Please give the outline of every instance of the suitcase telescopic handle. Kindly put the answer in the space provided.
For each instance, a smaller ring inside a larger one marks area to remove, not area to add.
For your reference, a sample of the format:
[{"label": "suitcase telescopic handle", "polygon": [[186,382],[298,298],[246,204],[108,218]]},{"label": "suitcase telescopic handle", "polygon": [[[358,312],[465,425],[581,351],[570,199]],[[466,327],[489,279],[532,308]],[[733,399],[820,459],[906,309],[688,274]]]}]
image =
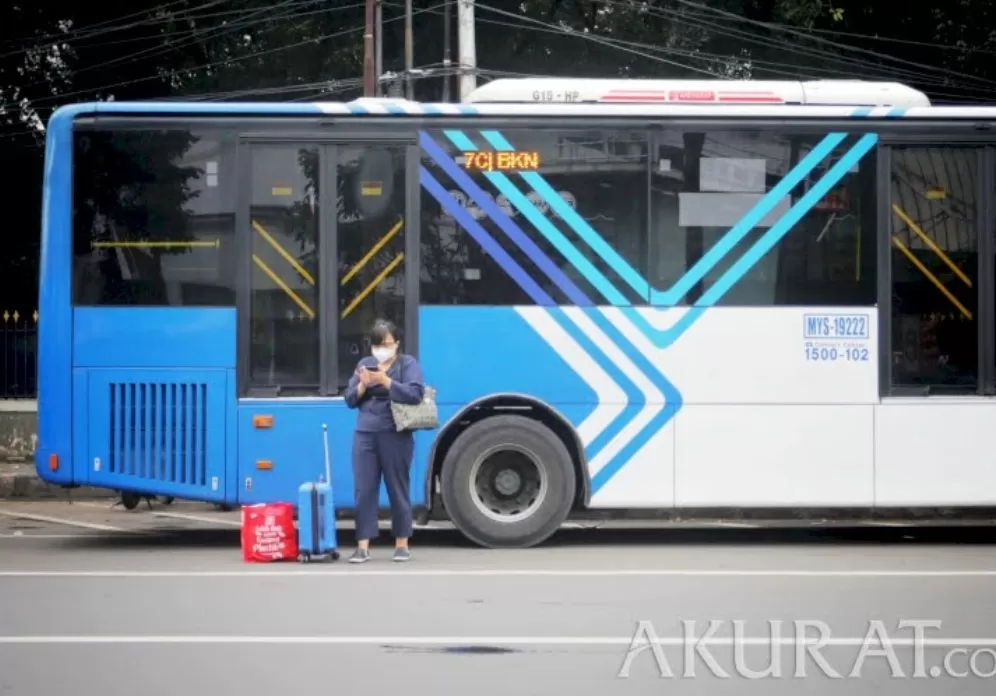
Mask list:
[{"label": "suitcase telescopic handle", "polygon": [[326,482],[331,486],[331,475],[329,450],[327,424],[322,423],[323,437],[324,457],[325,463],[324,462]]}]

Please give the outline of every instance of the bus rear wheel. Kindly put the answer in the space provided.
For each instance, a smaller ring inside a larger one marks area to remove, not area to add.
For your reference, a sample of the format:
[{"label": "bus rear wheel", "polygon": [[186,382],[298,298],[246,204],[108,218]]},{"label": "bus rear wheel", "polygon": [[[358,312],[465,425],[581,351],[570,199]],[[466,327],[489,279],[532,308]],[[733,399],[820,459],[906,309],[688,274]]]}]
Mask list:
[{"label": "bus rear wheel", "polygon": [[537,545],[555,533],[569,513],[575,494],[576,478],[569,452],[555,433],[538,421],[518,416],[495,416],[473,424],[456,439],[444,457],[441,479],[443,501],[449,518],[464,535],[479,545],[494,548],[523,548]]}]

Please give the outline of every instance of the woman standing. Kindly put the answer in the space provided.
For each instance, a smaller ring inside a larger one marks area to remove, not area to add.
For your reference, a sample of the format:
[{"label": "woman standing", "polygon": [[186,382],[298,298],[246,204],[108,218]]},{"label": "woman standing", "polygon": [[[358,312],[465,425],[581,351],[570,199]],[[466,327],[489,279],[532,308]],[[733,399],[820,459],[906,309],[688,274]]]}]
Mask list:
[{"label": "woman standing", "polygon": [[397,432],[391,409],[391,402],[416,405],[422,402],[424,393],[423,377],[419,364],[411,355],[398,354],[399,340],[396,326],[391,321],[377,320],[370,333],[371,355],[361,360],[346,389],[345,400],[349,407],[359,409],[352,451],[352,464],[355,488],[357,549],[349,559],[350,563],[364,563],[370,559],[369,542],[378,535],[379,490],[382,476],[386,484],[391,510],[392,533],[395,538],[394,561],[407,561],[410,557],[408,540],[412,533],[413,523],[410,495],[410,472],[414,448],[414,440],[412,431]]}]

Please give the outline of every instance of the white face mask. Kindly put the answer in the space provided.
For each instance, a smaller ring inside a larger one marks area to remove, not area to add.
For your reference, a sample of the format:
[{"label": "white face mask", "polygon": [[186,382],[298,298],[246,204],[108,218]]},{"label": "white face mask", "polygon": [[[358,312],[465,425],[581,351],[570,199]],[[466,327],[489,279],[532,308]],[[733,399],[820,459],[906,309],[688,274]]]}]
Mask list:
[{"label": "white face mask", "polygon": [[382,363],[387,361],[394,357],[396,350],[395,348],[374,347],[372,350],[372,354],[379,363]]}]

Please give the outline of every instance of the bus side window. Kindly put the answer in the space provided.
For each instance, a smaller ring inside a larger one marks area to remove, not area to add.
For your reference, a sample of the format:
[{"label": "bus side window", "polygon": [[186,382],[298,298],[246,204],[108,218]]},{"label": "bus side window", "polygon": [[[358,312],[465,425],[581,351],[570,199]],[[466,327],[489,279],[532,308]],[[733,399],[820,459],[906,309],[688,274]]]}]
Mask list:
[{"label": "bus side window", "polygon": [[74,215],[73,272],[74,303],[81,305],[116,306],[235,306],[235,171],[233,138],[223,132],[197,133],[178,128],[166,130],[86,130],[75,134],[73,165]]}]

